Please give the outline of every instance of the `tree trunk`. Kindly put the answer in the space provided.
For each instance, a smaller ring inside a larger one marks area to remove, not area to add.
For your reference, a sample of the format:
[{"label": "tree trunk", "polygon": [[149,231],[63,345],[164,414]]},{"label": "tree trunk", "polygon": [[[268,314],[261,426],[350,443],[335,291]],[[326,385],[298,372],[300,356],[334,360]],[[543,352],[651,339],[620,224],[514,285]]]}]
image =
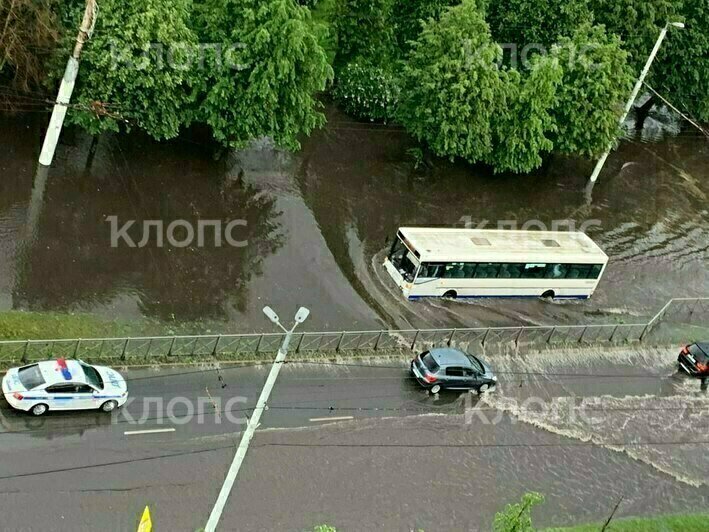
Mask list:
[{"label": "tree trunk", "polygon": [[641,106],[635,108],[635,115],[636,119],[635,126],[636,131],[638,132],[642,130],[645,122],[652,108],[656,102],[655,95],[650,95],[649,99]]},{"label": "tree trunk", "polygon": [[99,135],[93,135],[91,143],[88,152],[87,158],[85,166],[85,170],[89,170],[91,168],[97,150],[99,139]]}]

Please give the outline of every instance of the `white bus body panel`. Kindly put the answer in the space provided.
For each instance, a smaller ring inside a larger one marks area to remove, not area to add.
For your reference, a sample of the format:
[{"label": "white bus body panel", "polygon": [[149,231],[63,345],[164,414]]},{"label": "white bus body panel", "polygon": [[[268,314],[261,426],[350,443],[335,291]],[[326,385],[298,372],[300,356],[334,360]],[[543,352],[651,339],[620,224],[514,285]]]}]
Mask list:
[{"label": "white bus body panel", "polygon": [[416,251],[419,264],[455,263],[468,262],[480,263],[547,264],[594,264],[604,266],[596,279],[538,278],[421,278],[417,276],[412,283],[405,282],[401,274],[388,258],[383,262],[390,276],[408,299],[417,299],[423,297],[440,297],[452,289],[459,298],[530,297],[536,298],[550,290],[554,292],[555,298],[586,299],[593,294],[606,268],[608,257],[591,238],[581,232],[489,230],[423,228],[400,228],[399,233],[404,237],[406,248]]}]

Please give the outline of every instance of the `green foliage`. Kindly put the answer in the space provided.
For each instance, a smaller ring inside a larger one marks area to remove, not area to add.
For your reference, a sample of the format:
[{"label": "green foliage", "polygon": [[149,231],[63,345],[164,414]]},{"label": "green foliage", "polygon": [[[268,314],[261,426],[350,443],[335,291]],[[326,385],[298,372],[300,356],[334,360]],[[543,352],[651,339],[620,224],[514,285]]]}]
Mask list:
[{"label": "green foliage", "polygon": [[[659,516],[644,518],[622,518],[614,519],[607,529],[610,532],[706,532],[709,521],[709,513],[703,513],[701,514],[671,515]],[[603,524],[599,523],[593,524],[579,525],[566,528],[555,528],[546,530],[546,532],[597,532],[602,529]]]},{"label": "green foliage", "polygon": [[[72,109],[68,114],[68,120],[94,134],[109,130],[117,131],[119,122],[113,118],[90,111],[94,101],[111,103],[110,108],[130,120],[126,128],[136,125],[156,139],[165,139],[177,136],[181,125],[181,113],[190,100],[189,71],[185,68],[174,68],[164,62],[166,55],[159,50],[181,50],[174,57],[174,63],[185,66],[187,58],[185,54],[188,47],[194,48],[196,37],[187,24],[190,17],[191,0],[103,0],[92,40],[84,48],[80,73],[73,102],[83,106],[84,110]],[[76,26],[81,20],[81,14],[74,11]]]},{"label": "green foliage", "polygon": [[680,6],[681,2],[677,0],[589,0],[589,6],[594,14],[595,23],[605,25],[607,31],[616,34],[621,38],[623,47],[629,54],[629,59],[637,76],[648,57],[662,28],[668,21],[677,19],[676,11]]},{"label": "green foliage", "polygon": [[312,9],[312,24],[316,32],[320,36],[321,46],[325,49],[328,59],[329,64],[333,66],[338,49],[337,37],[334,25],[336,5],[339,0],[318,0],[316,4]]},{"label": "green foliage", "polygon": [[403,125],[418,139],[426,142],[435,154],[452,158],[459,156],[471,162],[485,158],[492,150],[491,119],[498,109],[503,82],[496,64],[502,50],[491,41],[489,29],[478,6],[473,1],[465,0],[462,4],[451,8],[442,15],[439,21],[429,20],[415,43],[403,71],[401,99],[398,116]]},{"label": "green foliage", "polygon": [[232,49],[233,54],[223,67],[196,72],[198,104],[194,119],[210,126],[216,139],[224,145],[240,148],[253,139],[266,136],[272,138],[277,145],[295,150],[300,147],[297,137],[323,125],[325,120],[316,97],[332,78],[332,70],[313,24],[310,11],[291,0],[208,0],[199,12],[200,16],[197,21],[201,42],[221,43],[223,49]]},{"label": "green foliage", "polygon": [[381,64],[393,55],[394,34],[391,19],[393,4],[393,0],[337,0],[335,15],[333,19],[334,30],[338,38],[338,51],[336,59],[336,66],[345,65],[357,58],[363,58],[376,64]]},{"label": "green foliage", "polygon": [[542,164],[542,153],[551,151],[554,145],[547,134],[556,128],[550,110],[554,105],[557,89],[564,73],[557,60],[549,57],[537,57],[533,62],[530,73],[524,79],[517,70],[508,72],[500,108],[505,109],[493,116],[494,143],[492,152],[486,161],[493,166],[496,172],[511,171],[518,173],[528,172],[537,168]]},{"label": "green foliage", "polygon": [[680,12],[685,21],[686,27],[683,31],[672,27],[653,67],[653,75],[650,82],[659,91],[668,97],[671,102],[680,109],[688,112],[704,122],[709,121],[709,3],[705,0],[686,0]]},{"label": "green foliage", "polygon": [[337,532],[337,528],[327,525],[318,525],[313,528],[313,532]]},{"label": "green foliage", "polygon": [[563,36],[570,36],[580,24],[591,22],[593,18],[586,0],[507,0],[505,1],[491,1],[488,10],[488,19],[494,39],[501,44],[514,45],[520,57],[526,45],[540,45],[548,48]]},{"label": "green foliage", "polygon": [[404,51],[408,51],[410,45],[409,43],[417,38],[421,31],[423,22],[433,19],[437,20],[446,8],[460,3],[460,0],[395,0],[393,8],[393,19],[395,27],[396,38],[399,48]]},{"label": "green foliage", "polygon": [[535,492],[529,492],[524,495],[520,503],[507,505],[505,510],[497,513],[494,520],[493,527],[494,532],[534,532],[531,516],[531,511],[534,506],[544,501],[543,495]]},{"label": "green foliage", "polygon": [[398,81],[390,71],[382,67],[362,62],[354,61],[346,66],[339,74],[333,96],[344,111],[357,118],[380,122],[388,122],[394,117],[399,97],[399,90]]},{"label": "green foliage", "polygon": [[107,320],[88,314],[82,314],[51,312],[0,311],[0,339],[7,340],[83,338],[120,336],[126,334],[135,334],[135,329],[131,331],[125,324]]},{"label": "green foliage", "polygon": [[603,27],[586,24],[577,29],[571,38],[563,38],[552,50],[551,56],[557,60],[563,69],[562,81],[557,92],[557,99],[553,114],[557,128],[553,140],[555,150],[589,156],[594,156],[604,151],[619,135],[618,122],[632,85],[632,76],[627,63],[627,54],[622,48],[618,37],[606,33]]}]

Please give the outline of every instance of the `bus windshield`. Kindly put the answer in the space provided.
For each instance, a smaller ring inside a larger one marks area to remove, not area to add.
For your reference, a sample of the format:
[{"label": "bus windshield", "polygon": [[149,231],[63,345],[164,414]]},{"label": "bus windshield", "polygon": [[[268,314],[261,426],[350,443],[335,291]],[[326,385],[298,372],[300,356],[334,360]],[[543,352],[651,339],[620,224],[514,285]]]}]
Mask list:
[{"label": "bus windshield", "polygon": [[413,282],[415,275],[418,266],[417,260],[413,255],[398,237],[392,248],[389,259],[392,264],[407,282]]}]

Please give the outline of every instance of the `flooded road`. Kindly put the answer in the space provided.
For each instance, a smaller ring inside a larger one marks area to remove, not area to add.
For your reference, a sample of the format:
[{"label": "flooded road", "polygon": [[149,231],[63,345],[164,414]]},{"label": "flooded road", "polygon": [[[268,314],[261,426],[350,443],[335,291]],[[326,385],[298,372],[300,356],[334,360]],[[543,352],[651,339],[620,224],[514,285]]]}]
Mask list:
[{"label": "flooded road", "polygon": [[[709,462],[706,458],[709,395],[699,392],[699,380],[677,375],[675,348],[634,347],[605,350],[562,351],[528,356],[491,356],[486,359],[501,378],[497,390],[482,396],[465,392],[427,393],[407,372],[407,358],[287,364],[283,369],[224,512],[221,528],[225,530],[310,530],[319,523],[329,523],[346,530],[489,530],[495,512],[531,489],[545,494],[546,502],[535,510],[535,525],[546,526],[605,520],[622,496],[619,516],[701,511],[709,501]],[[94,412],[55,412],[39,419],[12,410],[0,399],[0,437],[5,455],[0,463],[0,509],[9,530],[135,530],[134,522],[148,503],[156,523],[169,530],[196,530],[203,526],[234,455],[239,436],[267,378],[269,366],[249,367],[230,366],[218,373],[213,367],[124,370],[131,392],[130,402],[111,415]],[[173,428],[173,432],[132,434],[132,430]]]},{"label": "flooded road", "polygon": [[[0,309],[89,311],[106,317],[184,325],[194,331],[246,332],[272,330],[259,311],[267,303],[286,316],[303,304],[312,309],[308,330],[359,329],[419,326],[456,326],[643,321],[671,297],[709,294],[709,179],[709,141],[690,132],[622,142],[590,196],[584,188],[594,162],[554,157],[536,174],[525,176],[492,176],[487,169],[439,161],[416,169],[408,151],[414,144],[400,129],[357,123],[331,109],[329,127],[305,140],[301,154],[283,154],[264,146],[220,158],[197,134],[161,145],[139,136],[102,136],[92,157],[90,137],[69,131],[47,176],[36,174],[36,161],[44,125],[43,118],[2,117],[0,125]],[[379,264],[388,239],[402,225],[487,226],[515,223],[518,227],[549,228],[566,219],[587,231],[611,257],[608,269],[592,301],[553,303],[513,300],[466,303],[442,301],[405,302],[392,288]],[[152,239],[144,247],[111,246],[111,215],[122,223],[135,220],[131,237],[139,243],[144,222],[185,220],[196,226],[200,220],[245,221],[233,234],[248,243],[245,247],[217,246],[158,247]]]}]

